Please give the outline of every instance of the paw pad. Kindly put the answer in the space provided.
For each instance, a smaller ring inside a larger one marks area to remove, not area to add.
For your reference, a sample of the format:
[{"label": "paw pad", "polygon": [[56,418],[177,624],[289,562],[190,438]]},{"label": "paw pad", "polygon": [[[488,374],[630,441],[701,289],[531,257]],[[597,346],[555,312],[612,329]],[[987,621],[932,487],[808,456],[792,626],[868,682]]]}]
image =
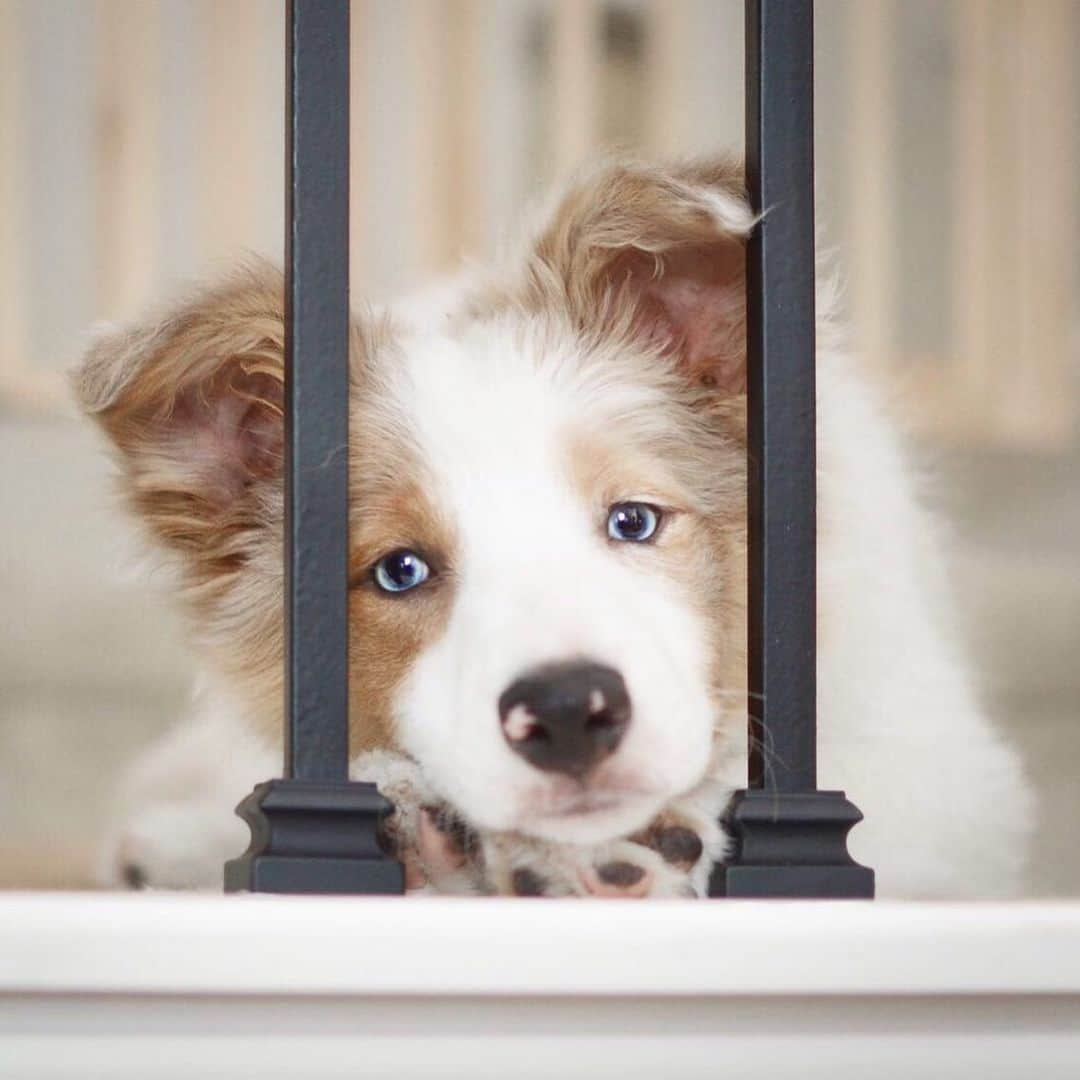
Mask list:
[{"label": "paw pad", "polygon": [[581,873],[582,881],[588,893],[598,897],[622,899],[642,898],[648,895],[653,883],[653,877],[645,868],[625,860],[617,860],[602,864],[599,868],[590,868]]},{"label": "paw pad", "polygon": [[682,869],[689,869],[697,863],[703,852],[703,843],[700,837],[690,829],[682,826],[657,827],[649,837],[649,845],[661,855],[669,864]]},{"label": "paw pad", "polygon": [[512,872],[511,879],[511,888],[514,895],[522,897],[539,897],[545,894],[546,882],[538,873],[527,867],[519,867]]},{"label": "paw pad", "polygon": [[449,809],[444,807],[426,806],[420,810],[417,829],[417,852],[428,879],[437,879],[455,874],[477,860],[479,853],[479,842],[476,833]]},{"label": "paw pad", "polygon": [[646,872],[644,868],[625,861],[617,861],[604,864],[598,868],[597,875],[603,883],[622,889],[627,889],[639,884],[645,876]]}]

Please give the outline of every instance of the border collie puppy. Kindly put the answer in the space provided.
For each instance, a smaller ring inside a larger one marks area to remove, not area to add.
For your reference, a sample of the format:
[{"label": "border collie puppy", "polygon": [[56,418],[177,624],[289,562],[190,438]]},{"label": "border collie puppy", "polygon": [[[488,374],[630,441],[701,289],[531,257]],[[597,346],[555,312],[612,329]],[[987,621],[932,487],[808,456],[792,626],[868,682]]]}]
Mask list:
[{"label": "border collie puppy", "polygon": [[[434,300],[357,313],[351,332],[351,739],[354,777],[376,780],[398,807],[387,831],[415,889],[540,895],[699,896],[727,841],[716,820],[746,773],[746,505],[744,240],[753,223],[734,160],[661,167],[610,159],[579,175],[536,221],[510,259],[463,275]],[[98,336],[76,377],[80,401],[115,446],[125,497],[175,571],[175,597],[187,609],[205,675],[192,717],[134,768],[104,862],[105,881],[168,887],[219,886],[223,861],[244,849],[247,831],[232,810],[256,782],[278,774],[282,699],[282,277],[273,269],[252,265],[146,321]],[[843,353],[823,294],[818,325],[819,595],[819,753],[822,787],[845,789],[866,816],[850,837],[853,856],[876,869],[882,895],[1004,895],[1019,888],[1033,806],[1021,769],[979,708],[949,610],[935,525],[916,501],[916,478],[868,377]]]}]

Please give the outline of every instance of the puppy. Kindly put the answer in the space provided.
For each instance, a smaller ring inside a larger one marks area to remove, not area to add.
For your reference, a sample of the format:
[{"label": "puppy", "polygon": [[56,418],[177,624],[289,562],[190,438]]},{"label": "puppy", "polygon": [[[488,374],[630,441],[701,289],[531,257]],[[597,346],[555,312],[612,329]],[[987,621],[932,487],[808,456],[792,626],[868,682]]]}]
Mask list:
[{"label": "puppy", "polygon": [[[470,271],[434,299],[358,314],[351,329],[350,731],[354,776],[375,779],[399,808],[388,832],[416,888],[539,895],[700,895],[727,842],[715,821],[746,774],[746,618],[744,242],[753,222],[732,160],[659,167],[615,159],[581,174],[525,232],[519,249],[499,265]],[[232,807],[256,782],[278,773],[282,698],[282,280],[274,269],[251,266],[148,321],[98,337],[76,377],[80,401],[115,446],[125,497],[176,574],[176,597],[189,613],[205,676],[193,718],[135,767],[101,873],[108,883],[217,887],[223,862],[246,845]],[[876,869],[881,895],[1007,895],[1020,887],[1033,805],[1018,763],[981,713],[955,632],[934,524],[916,501],[914,475],[873,387],[839,346],[825,283],[818,301],[819,568],[819,769],[823,787],[845,789],[866,816],[850,837],[853,856]]]}]

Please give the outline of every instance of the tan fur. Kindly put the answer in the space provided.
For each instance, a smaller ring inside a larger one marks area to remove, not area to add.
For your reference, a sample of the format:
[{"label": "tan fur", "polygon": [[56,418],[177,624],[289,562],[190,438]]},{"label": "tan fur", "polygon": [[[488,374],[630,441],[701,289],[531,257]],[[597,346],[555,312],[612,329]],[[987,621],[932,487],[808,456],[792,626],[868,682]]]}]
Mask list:
[{"label": "tan fur", "polygon": [[203,418],[223,400],[234,409],[237,426],[262,425],[269,433],[280,429],[283,336],[282,278],[276,270],[260,265],[242,270],[216,286],[196,292],[179,308],[127,330],[98,337],[76,378],[76,389],[82,404],[117,446],[122,491],[155,540],[176,556],[180,598],[189,611],[197,642],[226,677],[239,681],[253,715],[268,708],[280,716],[281,685],[280,572],[281,517],[280,434],[260,444],[261,450],[222,469],[216,459],[222,445],[206,445]]},{"label": "tan fur", "polygon": [[[350,733],[353,752],[394,744],[393,694],[418,654],[444,630],[450,614],[454,590],[453,574],[454,538],[452,526],[432,506],[423,486],[401,475],[398,484],[354,500],[351,525],[350,656]],[[371,566],[381,555],[403,547],[421,552],[436,572],[427,586],[406,596],[392,596],[380,592],[372,581]],[[354,455],[354,475],[365,475],[365,465],[376,450]]]},{"label": "tan fur", "polygon": [[[247,716],[270,736],[277,736],[282,712],[281,545],[282,498],[280,439],[281,397],[284,370],[282,277],[276,270],[257,264],[194,296],[178,310],[127,331],[98,338],[76,378],[79,400],[117,446],[123,492],[156,541],[175,554],[181,594],[207,662],[231,684]],[[373,352],[391,350],[392,330],[384,321],[354,325],[351,346],[353,381],[351,460],[350,600],[350,733],[354,752],[393,744],[392,694],[414,656],[446,625],[453,585],[447,576],[421,596],[387,597],[371,587],[370,568],[379,557],[399,547],[414,547],[447,566],[452,562],[453,529],[432,510],[401,432],[388,430],[372,401],[377,391]],[[240,454],[223,470],[211,458],[231,434],[206,447],[196,414],[224,409],[249,435],[255,424],[263,425],[254,453]]]},{"label": "tan fur", "polygon": [[[678,356],[693,378],[717,385],[729,393],[742,389],[745,347],[745,292],[743,240],[753,222],[743,200],[742,167],[735,159],[687,162],[664,168],[619,158],[593,167],[573,183],[533,241],[516,274],[499,273],[476,290],[467,309],[469,317],[487,317],[512,307],[533,314],[549,311],[567,312],[576,326],[592,335],[625,340],[644,337]],[[688,304],[715,313],[708,324],[696,324],[692,335],[678,332]],[[675,286],[690,282],[691,296],[678,296]]]},{"label": "tan fur", "polygon": [[745,560],[746,556],[745,498],[735,493],[744,486],[742,462],[734,443],[702,463],[720,473],[727,471],[734,482],[729,496],[703,513],[678,477],[657,457],[643,454],[639,448],[593,431],[569,443],[569,472],[575,486],[600,515],[604,509],[627,494],[660,507],[665,515],[656,545],[620,545],[619,556],[640,561],[644,573],[661,573],[708,625],[714,663],[711,676],[718,714],[718,735],[730,731],[730,715],[745,712],[746,664],[745,632],[746,594]]}]

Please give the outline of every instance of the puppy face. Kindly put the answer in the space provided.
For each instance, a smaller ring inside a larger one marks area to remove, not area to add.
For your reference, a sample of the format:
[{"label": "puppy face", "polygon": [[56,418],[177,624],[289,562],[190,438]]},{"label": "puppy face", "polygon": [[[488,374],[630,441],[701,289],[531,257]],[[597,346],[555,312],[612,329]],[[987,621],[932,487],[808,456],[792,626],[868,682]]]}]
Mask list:
[{"label": "puppy face", "polygon": [[[622,163],[601,168],[572,186],[511,265],[470,283],[445,310],[364,319],[353,329],[351,407],[351,728],[354,749],[396,743],[418,759],[434,786],[477,825],[588,843],[632,831],[701,779],[737,717],[743,666],[742,236],[749,224],[736,170],[725,165],[666,172]],[[281,709],[281,282],[259,268],[198,297],[160,321],[98,341],[79,376],[81,399],[117,445],[126,491],[154,537],[175,555],[197,636],[256,721],[276,731]]]}]

